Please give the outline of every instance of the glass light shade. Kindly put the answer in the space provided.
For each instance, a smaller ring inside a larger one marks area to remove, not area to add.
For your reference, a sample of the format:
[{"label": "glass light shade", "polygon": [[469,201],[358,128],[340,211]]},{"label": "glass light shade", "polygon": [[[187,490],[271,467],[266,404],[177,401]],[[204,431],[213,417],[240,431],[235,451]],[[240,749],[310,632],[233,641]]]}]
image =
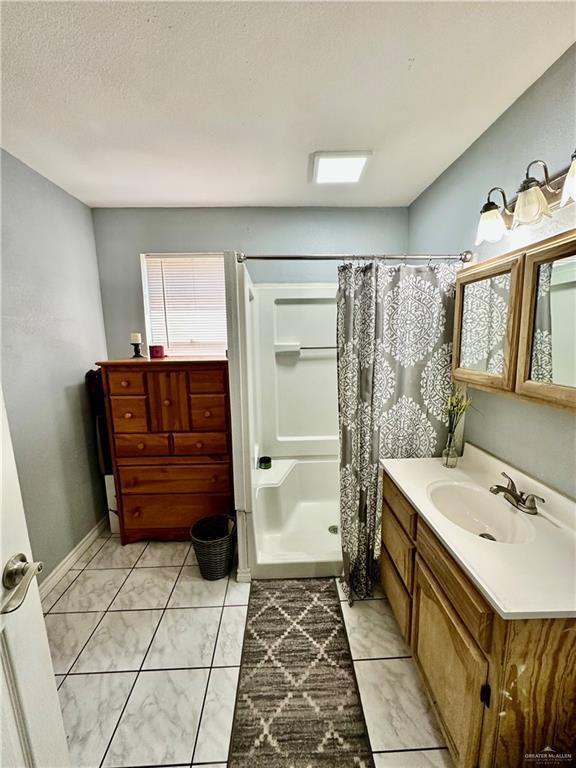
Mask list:
[{"label": "glass light shade", "polygon": [[560,205],[561,207],[566,205],[572,201],[576,201],[576,158],[572,160],[571,165],[564,182]]},{"label": "glass light shade", "polygon": [[533,186],[528,189],[519,193],[514,211],[513,224],[513,228],[520,225],[535,224],[541,221],[544,216],[551,217],[549,206],[540,186]]},{"label": "glass light shade", "polygon": [[481,214],[478,226],[475,244],[477,246],[484,242],[494,243],[500,241],[507,231],[507,228],[503,218],[498,208],[494,208],[483,212]]}]

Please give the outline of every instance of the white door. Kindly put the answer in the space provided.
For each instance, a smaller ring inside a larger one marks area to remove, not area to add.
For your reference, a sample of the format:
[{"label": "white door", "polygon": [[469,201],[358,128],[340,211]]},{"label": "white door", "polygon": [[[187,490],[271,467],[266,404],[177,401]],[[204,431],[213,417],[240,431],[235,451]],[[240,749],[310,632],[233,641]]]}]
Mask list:
[{"label": "white door", "polygon": [[0,643],[1,676],[1,750],[0,765],[4,768],[64,768],[70,765],[67,746],[41,605],[24,513],[11,440],[6,415],[3,396],[0,391],[2,414],[1,434],[2,454],[2,492],[0,510],[0,532],[1,572],[13,556],[23,554],[30,565],[20,564],[21,582],[12,589],[1,586]]}]

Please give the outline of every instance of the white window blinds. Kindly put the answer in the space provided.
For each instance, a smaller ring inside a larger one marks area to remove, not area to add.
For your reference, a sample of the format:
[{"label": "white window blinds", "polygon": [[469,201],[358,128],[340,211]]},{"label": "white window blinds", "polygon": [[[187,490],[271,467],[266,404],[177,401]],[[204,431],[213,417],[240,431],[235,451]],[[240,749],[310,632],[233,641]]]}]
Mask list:
[{"label": "white window blinds", "polygon": [[145,255],[143,272],[148,344],[164,344],[168,355],[219,355],[225,352],[227,345],[224,257],[219,255],[153,256]]}]

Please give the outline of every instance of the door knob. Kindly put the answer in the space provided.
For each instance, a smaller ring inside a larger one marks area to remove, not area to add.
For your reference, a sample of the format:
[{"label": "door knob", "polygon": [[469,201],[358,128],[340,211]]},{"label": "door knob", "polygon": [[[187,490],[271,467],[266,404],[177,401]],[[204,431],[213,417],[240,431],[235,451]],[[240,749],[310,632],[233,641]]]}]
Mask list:
[{"label": "door knob", "polygon": [[44,566],[42,562],[34,562],[30,563],[24,553],[18,553],[9,559],[4,569],[2,577],[2,582],[5,589],[12,591],[2,606],[1,611],[2,614],[10,613],[16,610],[24,601],[31,583],[35,576],[42,571]]}]

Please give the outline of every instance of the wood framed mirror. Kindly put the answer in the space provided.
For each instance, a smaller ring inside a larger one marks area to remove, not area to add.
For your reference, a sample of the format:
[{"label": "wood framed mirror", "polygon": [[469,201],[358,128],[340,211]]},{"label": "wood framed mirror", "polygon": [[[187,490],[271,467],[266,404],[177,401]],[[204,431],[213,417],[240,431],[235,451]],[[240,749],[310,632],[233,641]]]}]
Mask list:
[{"label": "wood framed mirror", "polygon": [[510,391],[514,389],[516,369],[524,252],[501,256],[464,269],[458,275],[456,283],[455,314],[453,344],[453,376],[455,380],[478,386]]},{"label": "wood framed mirror", "polygon": [[526,253],[524,272],[521,321],[516,382],[516,392],[524,396],[532,397],[569,408],[576,408],[576,228],[556,237],[548,239]]}]

